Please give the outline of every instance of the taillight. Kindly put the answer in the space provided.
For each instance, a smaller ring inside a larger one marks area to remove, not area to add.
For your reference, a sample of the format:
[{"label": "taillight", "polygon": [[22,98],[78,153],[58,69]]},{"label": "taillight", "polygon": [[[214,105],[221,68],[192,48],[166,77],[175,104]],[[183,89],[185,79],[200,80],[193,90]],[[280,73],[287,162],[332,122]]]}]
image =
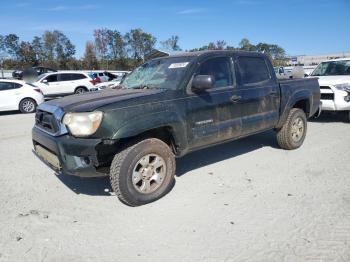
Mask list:
[{"label": "taillight", "polygon": [[95,80],[90,80],[90,84],[91,82],[93,85],[97,85],[96,84]]}]

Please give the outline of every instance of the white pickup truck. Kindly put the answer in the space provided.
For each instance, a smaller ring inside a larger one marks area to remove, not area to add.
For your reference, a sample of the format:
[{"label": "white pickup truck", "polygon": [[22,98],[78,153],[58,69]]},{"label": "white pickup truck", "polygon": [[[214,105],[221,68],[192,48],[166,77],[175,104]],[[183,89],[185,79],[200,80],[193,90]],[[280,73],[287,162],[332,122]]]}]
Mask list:
[{"label": "white pickup truck", "polygon": [[311,77],[319,77],[319,82],[321,94],[322,110],[327,111],[348,111],[350,120],[350,58],[343,58],[323,62],[317,66],[315,70],[312,72]]}]

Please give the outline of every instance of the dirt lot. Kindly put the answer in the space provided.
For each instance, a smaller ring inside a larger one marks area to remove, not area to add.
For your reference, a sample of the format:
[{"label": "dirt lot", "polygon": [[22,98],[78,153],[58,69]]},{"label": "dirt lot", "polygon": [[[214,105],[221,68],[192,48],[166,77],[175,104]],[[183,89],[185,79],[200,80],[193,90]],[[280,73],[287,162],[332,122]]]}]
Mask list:
[{"label": "dirt lot", "polygon": [[297,151],[285,151],[278,149],[273,132],[269,132],[195,153],[178,160],[177,183],[171,192],[164,198],[152,204],[136,208],[127,207],[111,194],[108,179],[85,179],[57,175],[33,156],[30,131],[34,120],[34,115],[2,114],[0,118],[0,261],[216,261],[350,261],[350,125],[344,115],[327,115],[310,123],[304,146]]}]

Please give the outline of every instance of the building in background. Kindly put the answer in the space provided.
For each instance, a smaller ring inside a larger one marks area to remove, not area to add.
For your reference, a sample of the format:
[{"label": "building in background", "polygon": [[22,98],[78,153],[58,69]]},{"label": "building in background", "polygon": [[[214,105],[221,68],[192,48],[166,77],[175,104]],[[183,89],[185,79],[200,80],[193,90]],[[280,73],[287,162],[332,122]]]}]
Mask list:
[{"label": "building in background", "polygon": [[350,52],[340,52],[342,53],[337,53],[318,55],[307,55],[293,56],[289,57],[290,59],[288,63],[290,65],[296,65],[313,66],[317,65],[322,62],[328,60],[340,58],[350,58]]}]

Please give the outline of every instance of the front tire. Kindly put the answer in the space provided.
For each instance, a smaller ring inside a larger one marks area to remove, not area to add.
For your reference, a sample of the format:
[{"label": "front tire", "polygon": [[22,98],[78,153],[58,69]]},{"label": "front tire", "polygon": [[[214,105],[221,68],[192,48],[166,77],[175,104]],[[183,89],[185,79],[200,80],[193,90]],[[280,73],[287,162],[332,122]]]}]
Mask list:
[{"label": "front tire", "polygon": [[133,144],[116,154],[112,162],[110,170],[110,179],[112,188],[121,201],[130,206],[138,206],[150,203],[161,198],[170,191],[175,181],[174,177],[176,167],[174,154],[167,144],[158,139],[150,138]]},{"label": "front tire", "polygon": [[302,109],[294,108],[290,110],[290,111],[286,121],[281,129],[277,131],[277,141],[280,147],[284,149],[291,150],[299,148],[303,143],[306,135],[307,127],[307,121],[305,113]]},{"label": "front tire", "polygon": [[36,110],[37,105],[35,101],[36,100],[34,100],[30,98],[26,98],[22,100],[19,105],[19,110],[23,113],[27,114],[28,113],[34,113]]}]

